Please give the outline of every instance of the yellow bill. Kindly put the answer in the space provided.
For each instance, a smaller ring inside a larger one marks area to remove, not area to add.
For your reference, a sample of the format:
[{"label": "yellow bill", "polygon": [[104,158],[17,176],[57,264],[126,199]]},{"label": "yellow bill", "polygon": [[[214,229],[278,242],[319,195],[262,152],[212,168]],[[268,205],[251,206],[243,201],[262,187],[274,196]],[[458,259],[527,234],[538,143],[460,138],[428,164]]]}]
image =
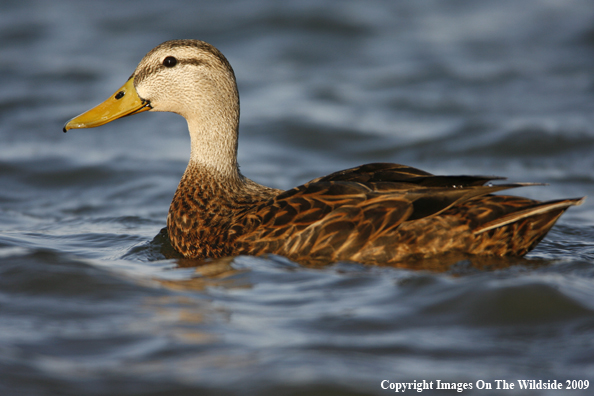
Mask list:
[{"label": "yellow bill", "polygon": [[132,76],[118,91],[104,102],[72,119],[65,124],[63,129],[64,133],[71,129],[84,128],[90,128],[100,126],[119,118],[129,115],[146,111],[151,109],[150,102],[140,99],[137,93],[133,83],[134,78]]}]

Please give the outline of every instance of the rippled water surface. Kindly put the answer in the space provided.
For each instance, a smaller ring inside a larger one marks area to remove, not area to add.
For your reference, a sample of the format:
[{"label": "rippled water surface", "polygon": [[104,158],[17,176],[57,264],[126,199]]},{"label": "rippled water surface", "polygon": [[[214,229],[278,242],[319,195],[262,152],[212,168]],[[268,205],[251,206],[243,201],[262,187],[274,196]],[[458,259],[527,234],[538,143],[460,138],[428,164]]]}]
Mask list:
[{"label": "rippled water surface", "polygon": [[[594,388],[594,211],[591,201],[569,210],[527,259],[460,261],[444,272],[375,267],[343,262],[323,268],[308,268],[279,257],[238,257],[192,268],[192,262],[165,258],[159,233],[165,223],[168,207],[190,153],[185,121],[174,114],[142,114],[90,130],[61,133],[63,122],[106,98],[124,83],[144,54],[160,42],[176,38],[198,38],[214,44],[228,57],[237,74],[242,104],[239,160],[244,174],[258,182],[285,189],[332,171],[367,162],[400,162],[436,173],[502,175],[514,180],[549,184],[517,192],[537,200],[594,195],[594,4],[589,0],[329,1],[98,1],[0,1],[0,395],[345,395],[392,394],[380,384],[418,380],[472,384],[463,394],[588,395]],[[518,390],[517,379],[550,381],[589,380],[590,390]],[[514,390],[496,390],[496,379],[516,383]],[[475,389],[479,381],[494,385],[491,391]],[[432,389],[422,394],[459,394]]]}]

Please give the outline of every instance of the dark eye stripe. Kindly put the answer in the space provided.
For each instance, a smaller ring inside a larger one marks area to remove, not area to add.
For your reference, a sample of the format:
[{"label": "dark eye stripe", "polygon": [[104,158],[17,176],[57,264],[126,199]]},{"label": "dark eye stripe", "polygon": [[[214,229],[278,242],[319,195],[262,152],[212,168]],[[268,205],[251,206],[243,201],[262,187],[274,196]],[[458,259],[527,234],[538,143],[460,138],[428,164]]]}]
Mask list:
[{"label": "dark eye stripe", "polygon": [[202,60],[196,59],[189,59],[185,60],[181,60],[180,63],[185,64],[189,64],[198,66],[199,65],[203,65],[207,64],[207,62]]},{"label": "dark eye stripe", "polygon": [[[171,68],[175,66],[180,65],[210,66],[206,60],[202,60],[193,58],[189,59],[178,59],[172,56],[168,56],[159,64],[154,65],[145,67],[138,71],[133,75],[135,80],[135,85],[137,85],[146,78],[152,74],[156,73],[164,68]],[[169,66],[167,62],[173,62],[166,59],[170,58],[175,61],[175,65]]]}]

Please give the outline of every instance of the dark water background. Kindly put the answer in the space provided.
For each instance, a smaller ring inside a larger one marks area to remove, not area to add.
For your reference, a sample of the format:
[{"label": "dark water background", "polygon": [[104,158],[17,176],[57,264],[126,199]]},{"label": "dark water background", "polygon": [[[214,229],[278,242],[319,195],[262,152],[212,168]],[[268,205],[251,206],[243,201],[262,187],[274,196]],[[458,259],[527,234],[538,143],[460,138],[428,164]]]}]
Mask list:
[{"label": "dark water background", "polygon": [[594,195],[594,4],[591,0],[313,1],[118,1],[17,0],[0,2],[0,395],[374,395],[394,393],[380,388],[381,381],[441,380],[473,383],[501,379],[590,380],[591,389],[580,391],[463,391],[473,395],[585,395],[594,392],[594,202],[569,210],[527,261],[511,259],[509,269],[477,269],[462,261],[445,274],[342,263],[319,269],[305,268],[281,258],[240,257],[197,268],[180,268],[181,262],[165,259],[153,238],[165,224],[168,205],[190,155],[185,120],[170,114],[141,114],[92,130],[60,132],[64,121],[100,102],[122,85],[145,53],[165,39],[198,38],[214,44],[228,57],[238,77],[242,106],[240,157],[243,174],[264,184],[285,189],[342,168],[375,161],[406,163],[435,173],[503,175],[511,180],[549,183],[517,192],[538,199]]}]

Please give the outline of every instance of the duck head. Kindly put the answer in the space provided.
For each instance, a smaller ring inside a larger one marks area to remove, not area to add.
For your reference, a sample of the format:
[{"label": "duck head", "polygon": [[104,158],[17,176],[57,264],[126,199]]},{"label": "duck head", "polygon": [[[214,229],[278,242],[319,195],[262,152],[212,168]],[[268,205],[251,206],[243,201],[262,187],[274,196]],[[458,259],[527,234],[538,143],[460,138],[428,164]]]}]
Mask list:
[{"label": "duck head", "polygon": [[145,55],[128,81],[104,102],[67,122],[62,130],[65,132],[71,129],[97,127],[122,117],[147,111],[161,111],[177,113],[187,119],[192,145],[191,159],[220,168],[224,166],[225,162],[236,165],[237,144],[237,134],[239,119],[239,98],[233,69],[223,54],[210,44],[197,40],[173,40],[162,43]]}]

